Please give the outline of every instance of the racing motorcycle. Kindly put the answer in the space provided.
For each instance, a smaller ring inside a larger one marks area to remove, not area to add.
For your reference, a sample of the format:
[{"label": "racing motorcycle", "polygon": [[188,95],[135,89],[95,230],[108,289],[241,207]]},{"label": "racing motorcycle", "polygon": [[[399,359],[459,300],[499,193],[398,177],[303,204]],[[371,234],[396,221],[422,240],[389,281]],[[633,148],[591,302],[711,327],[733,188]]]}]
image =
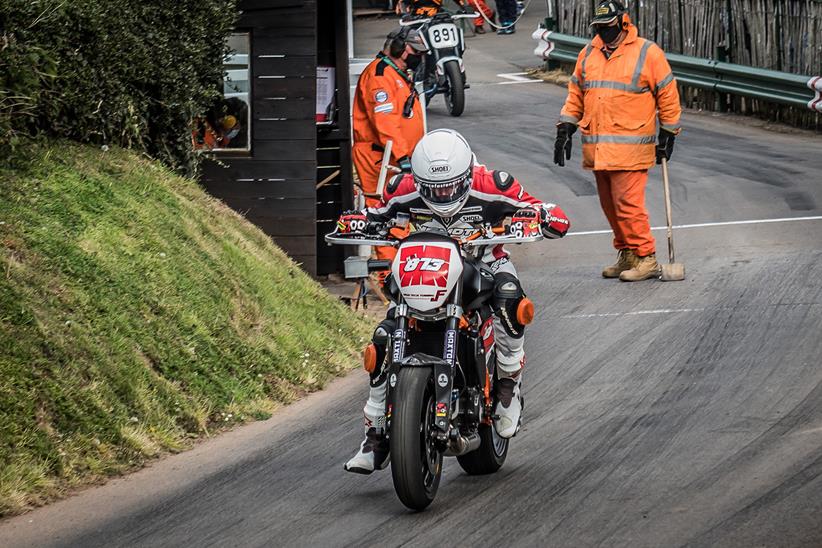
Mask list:
[{"label": "racing motorcycle", "polygon": [[[386,224],[365,223],[354,233],[341,234],[336,230],[324,237],[329,244],[391,246],[398,247],[386,285],[386,292],[396,305],[395,314],[396,328],[389,338],[384,368],[388,381],[386,424],[394,489],[403,504],[412,510],[423,510],[434,500],[441,479],[443,457],[454,456],[468,475],[496,473],[506,460],[510,441],[498,435],[493,425],[495,369],[496,363],[492,304],[495,274],[481,259],[487,246],[532,242],[543,239],[537,211],[519,210],[508,227],[478,226],[476,232],[466,237],[454,238],[443,229],[427,226],[398,241],[389,235],[391,226],[407,226],[407,216],[400,216],[398,222]],[[527,325],[534,317],[533,303],[526,298],[522,300],[517,311],[518,321]],[[374,370],[376,352],[372,342],[364,353],[366,369]]]},{"label": "racing motorcycle", "polygon": [[431,17],[405,16],[400,21],[400,25],[417,27],[428,43],[429,51],[415,72],[415,82],[422,82],[427,106],[436,94],[443,94],[449,113],[453,116],[459,116],[463,113],[465,104],[465,90],[468,86],[462,57],[465,51],[464,32],[455,24],[455,20],[479,17],[479,13],[451,13],[442,11]]}]

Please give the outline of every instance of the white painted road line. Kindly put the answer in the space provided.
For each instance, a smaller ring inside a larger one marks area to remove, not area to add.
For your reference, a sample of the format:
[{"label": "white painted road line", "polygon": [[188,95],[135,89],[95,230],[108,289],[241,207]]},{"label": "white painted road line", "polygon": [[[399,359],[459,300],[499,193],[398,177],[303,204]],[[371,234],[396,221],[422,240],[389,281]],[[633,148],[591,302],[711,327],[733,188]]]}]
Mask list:
[{"label": "white painted road line", "polygon": [[501,82],[495,82],[496,85],[525,84],[523,83],[538,83],[543,81],[539,79],[534,79],[526,77],[528,73],[524,72],[517,72],[515,73],[505,73],[497,74],[497,77],[499,77],[509,81]]},{"label": "white painted road line", "polygon": [[562,316],[563,319],[578,319],[593,318],[612,317],[623,316],[642,315],[665,314],[679,313],[696,312],[700,312],[706,310],[703,308],[686,308],[684,309],[668,309],[646,310],[610,313],[586,314],[575,314]]},{"label": "white painted road line", "polygon": [[[822,216],[806,216],[804,217],[782,218],[772,219],[750,220],[718,222],[691,224],[674,225],[673,229],[684,229],[723,226],[773,223],[822,220]],[[609,229],[604,230],[595,230],[589,231],[569,232],[566,236],[596,235],[597,234],[610,234],[613,232]],[[651,227],[651,230],[657,231],[666,230],[668,226],[659,226],[655,227]]]},{"label": "white painted road line", "polygon": [[530,81],[531,79],[524,76],[528,73],[524,72],[517,72],[515,73],[505,73],[497,74],[497,78],[498,77],[508,80],[517,81]]}]

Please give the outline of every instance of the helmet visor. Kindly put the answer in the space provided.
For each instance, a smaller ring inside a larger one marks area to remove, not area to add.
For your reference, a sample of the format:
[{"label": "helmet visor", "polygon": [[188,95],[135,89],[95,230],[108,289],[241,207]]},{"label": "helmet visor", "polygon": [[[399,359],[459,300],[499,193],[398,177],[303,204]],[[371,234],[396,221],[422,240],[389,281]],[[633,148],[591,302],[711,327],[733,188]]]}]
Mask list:
[{"label": "helmet visor", "polygon": [[471,185],[471,172],[470,170],[458,178],[449,181],[441,182],[434,182],[417,179],[417,187],[422,198],[429,203],[445,205],[451,204],[456,202],[463,198],[470,189]]}]

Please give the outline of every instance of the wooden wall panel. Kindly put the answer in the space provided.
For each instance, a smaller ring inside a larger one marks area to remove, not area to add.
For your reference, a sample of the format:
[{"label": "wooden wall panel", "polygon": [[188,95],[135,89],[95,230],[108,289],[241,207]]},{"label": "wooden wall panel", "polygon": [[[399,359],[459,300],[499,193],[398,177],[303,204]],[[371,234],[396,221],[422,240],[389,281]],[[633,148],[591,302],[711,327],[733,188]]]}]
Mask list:
[{"label": "wooden wall panel", "polygon": [[295,180],[283,182],[253,181],[241,181],[220,179],[210,182],[209,189],[213,195],[223,198],[247,198],[251,199],[264,198],[299,199],[313,198],[315,193],[313,180]]},{"label": "wooden wall panel", "polygon": [[270,30],[256,29],[255,35],[252,40],[252,46],[256,55],[281,55],[310,56],[316,53],[316,37],[313,32],[298,28],[288,28],[275,32]]},{"label": "wooden wall panel", "polygon": [[305,76],[300,76],[292,77],[280,75],[257,75],[253,76],[252,93],[255,97],[286,97],[286,100],[297,97],[314,99],[316,95],[316,72],[313,77]]},{"label": "wooden wall panel", "polygon": [[[267,140],[279,139],[287,136],[295,140],[311,140],[316,137],[316,127],[313,119],[307,120],[275,120],[257,119],[252,129],[252,140],[260,139]],[[317,141],[313,141],[313,146]]]},{"label": "wooden wall panel", "polygon": [[311,274],[316,274],[316,127],[314,119],[316,88],[317,25],[317,3],[312,0],[241,0],[240,7],[242,13],[237,25],[238,30],[251,33],[251,127],[252,139],[250,156],[240,157],[216,153],[223,167],[213,162],[205,162],[202,180],[206,189],[258,226]]},{"label": "wooden wall panel", "polygon": [[255,157],[264,158],[270,160],[276,160],[287,159],[295,161],[314,161],[316,152],[310,148],[315,142],[309,138],[303,146],[295,146],[299,144],[294,140],[264,140],[258,139],[253,144],[254,148],[253,153]]}]

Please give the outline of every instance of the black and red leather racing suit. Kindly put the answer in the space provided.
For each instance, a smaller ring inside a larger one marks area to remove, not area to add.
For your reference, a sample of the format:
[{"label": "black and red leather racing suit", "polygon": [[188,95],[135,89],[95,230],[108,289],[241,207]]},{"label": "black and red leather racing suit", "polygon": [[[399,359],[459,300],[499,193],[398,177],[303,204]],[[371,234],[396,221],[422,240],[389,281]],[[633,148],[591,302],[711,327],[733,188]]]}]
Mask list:
[{"label": "black and red leather racing suit", "polygon": [[[412,174],[396,175],[385,188],[382,203],[365,211],[369,221],[383,223],[395,218],[400,213],[408,214],[412,225],[418,229],[431,225],[446,229],[452,237],[465,238],[481,230],[479,226],[486,223],[496,226],[519,210],[525,208],[532,208],[546,211],[549,221],[542,222],[542,231],[545,236],[551,238],[563,237],[570,225],[562,210],[554,204],[543,202],[526,192],[519,182],[507,172],[488,170],[484,165],[474,165],[473,178],[467,202],[457,214],[447,219],[440,218],[428,208],[418,192]],[[495,335],[497,346],[497,361],[502,374],[513,377],[518,374],[524,359],[523,347],[524,343],[522,330],[516,331],[497,318],[495,322]],[[486,247],[480,259],[490,266],[497,278],[504,275],[509,280],[512,276],[519,285],[515,269],[502,245]]]}]

